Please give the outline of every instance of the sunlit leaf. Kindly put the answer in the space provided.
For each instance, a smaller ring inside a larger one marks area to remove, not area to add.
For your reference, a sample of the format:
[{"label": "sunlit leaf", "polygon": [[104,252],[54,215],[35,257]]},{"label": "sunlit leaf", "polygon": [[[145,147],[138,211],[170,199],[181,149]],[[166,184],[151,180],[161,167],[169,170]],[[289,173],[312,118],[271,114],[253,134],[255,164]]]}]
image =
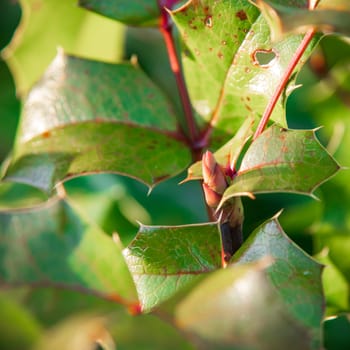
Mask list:
[{"label": "sunlit leaf", "polygon": [[140,230],[134,241],[124,251],[124,255],[130,271],[133,277],[137,290],[143,311],[146,312],[168,299],[188,285],[207,273],[221,267],[221,247],[219,231],[215,222],[210,224],[168,227],[146,226],[141,226]]},{"label": "sunlit leaf", "polygon": [[272,192],[291,192],[312,195],[314,190],[325,181],[336,173],[340,168],[338,164],[319,142],[315,137],[315,132],[311,130],[289,130],[281,128],[277,126],[272,126],[253,142],[247,151],[244,156],[238,173],[232,184],[225,192],[223,196],[222,202],[226,201],[230,198],[236,196]]},{"label": "sunlit leaf", "polygon": [[308,349],[319,349],[321,342],[321,323],[323,316],[323,307],[324,303],[321,276],[322,266],[310,257],[291,241],[283,231],[276,218],[264,223],[251,234],[237,253],[233,258],[233,263],[241,265],[257,261],[262,258],[268,256],[272,258],[274,262],[271,266],[267,268],[267,273],[271,282],[275,287],[279,296],[283,301],[284,306],[293,317],[300,327],[310,336]]},{"label": "sunlit leaf", "polygon": [[[240,1],[226,0],[217,2],[207,1],[190,1],[172,13],[172,17],[180,32],[182,38],[184,70],[189,91],[195,111],[200,117],[200,121],[210,122],[214,128],[211,138],[211,146],[216,147],[234,135],[247,117],[251,117],[258,121],[261,116],[283,75],[292,57],[301,41],[302,37],[293,35],[278,43],[271,44],[269,27],[264,18],[260,16],[257,8],[247,1]],[[271,118],[282,126],[286,126],[284,107],[286,98],[295,87],[293,78],[285,87],[284,92],[276,106]],[[299,71],[303,62],[305,62],[317,40],[317,38],[306,51],[295,72]]]},{"label": "sunlit leaf", "polygon": [[41,76],[56,54],[57,47],[62,47],[69,53],[89,58],[115,62],[121,59],[123,52],[123,29],[121,24],[96,15],[78,8],[75,0],[20,0],[23,16],[20,25],[12,41],[3,53],[15,78],[17,92],[24,95]]},{"label": "sunlit leaf", "polygon": [[310,336],[306,330],[302,328],[285,307],[277,291],[271,284],[266,274],[266,266],[261,262],[257,264],[236,265],[212,274],[202,282],[177,306],[176,315],[176,322],[180,328],[189,333],[198,337],[208,349],[279,349],[288,348],[292,342],[296,349],[311,349],[310,342]]},{"label": "sunlit leaf", "polygon": [[6,180],[29,184],[50,193],[56,183],[70,177],[95,172],[115,172],[137,178],[151,186],[166,177],[173,176],[185,168],[190,161],[190,153],[184,141],[179,139],[177,132],[176,116],[168,101],[161,91],[147,78],[141,70],[129,64],[114,65],[66,56],[59,53],[42,80],[30,93],[25,103],[15,151],[10,165],[5,175]]}]

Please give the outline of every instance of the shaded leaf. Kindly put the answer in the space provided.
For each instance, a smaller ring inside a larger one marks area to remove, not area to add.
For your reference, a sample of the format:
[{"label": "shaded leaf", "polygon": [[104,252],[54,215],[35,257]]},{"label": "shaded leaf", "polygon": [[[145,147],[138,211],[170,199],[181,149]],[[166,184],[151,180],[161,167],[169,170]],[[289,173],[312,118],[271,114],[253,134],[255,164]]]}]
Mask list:
[{"label": "shaded leaf", "polygon": [[310,339],[312,346],[307,348],[319,349],[321,345],[321,338],[322,334],[320,325],[323,317],[323,308],[324,302],[321,276],[322,266],[310,257],[290,240],[283,231],[276,218],[266,222],[256,229],[248,238],[233,258],[232,262],[241,265],[257,261],[266,256],[270,256],[275,261],[272,265],[266,269],[269,279],[276,289],[279,296],[282,300],[285,308],[293,318],[311,338]]},{"label": "shaded leaf", "polygon": [[255,264],[235,265],[223,270],[218,271],[212,274],[197,286],[177,307],[176,314],[176,322],[180,328],[199,338],[205,349],[249,349],[264,350],[289,348],[291,341],[296,349],[310,349],[310,337],[307,331],[293,317],[285,307],[278,292],[271,284],[266,274],[266,263],[261,262]]},{"label": "shaded leaf", "polygon": [[138,234],[134,240],[124,251],[125,258],[135,283],[143,311],[146,312],[173,296],[182,289],[192,283],[205,274],[218,268],[221,266],[221,246],[219,230],[216,223],[208,224],[166,227],[167,226],[141,226]]},{"label": "shaded leaf", "polygon": [[176,117],[168,101],[159,89],[137,68],[129,64],[115,65],[81,59],[58,54],[42,80],[30,93],[25,103],[16,148],[11,162],[4,179],[33,185],[49,193],[56,183],[70,177],[93,172],[116,172],[134,177],[150,185],[168,176],[172,176],[184,169],[191,159],[190,152],[184,142],[178,139]]},{"label": "shaded leaf", "polygon": [[327,0],[313,1],[313,3],[317,3],[316,9],[308,9],[308,3],[312,1],[302,0],[290,2],[271,0],[255,0],[269,24],[272,32],[273,40],[279,40],[283,38],[283,34],[294,32],[305,33],[307,27],[315,27],[320,31],[327,33],[340,33],[350,36],[350,27],[348,19],[350,14],[350,3],[346,0]]},{"label": "shaded leaf", "polygon": [[315,132],[311,130],[291,130],[283,129],[277,126],[273,126],[269,128],[253,142],[245,154],[237,175],[234,179],[232,184],[225,192],[223,196],[222,203],[235,196],[248,195],[271,192],[289,192],[307,194],[312,196],[315,189],[339,170],[339,165],[318,141],[315,137]]},{"label": "shaded leaf", "polygon": [[17,92],[24,96],[32,86],[41,76],[56,54],[57,47],[61,47],[69,53],[89,58],[115,62],[121,59],[123,52],[123,28],[121,24],[86,11],[76,6],[76,0],[21,0],[22,19],[13,39],[3,53],[15,79]]},{"label": "shaded leaf", "polygon": [[[302,38],[301,36],[290,36],[281,42],[272,44],[268,25],[255,6],[246,1],[225,0],[217,2],[205,1],[189,1],[182,7],[172,13],[172,17],[180,32],[183,43],[183,65],[189,91],[193,105],[202,122],[210,122],[214,127],[211,146],[215,148],[235,134],[245,119],[250,116],[258,121],[274,92]],[[294,78],[286,85],[283,95],[278,102],[271,119],[286,127],[284,107],[287,95],[295,88]],[[295,72],[299,71],[303,62],[305,62],[317,40],[317,38],[306,51]]]},{"label": "shaded leaf", "polygon": [[115,1],[103,0],[79,0],[79,5],[82,7],[102,15],[124,23],[130,25],[157,25],[157,20],[161,14],[157,0],[119,0]]},{"label": "shaded leaf", "polygon": [[345,349],[349,348],[350,344],[350,319],[349,321],[350,315],[345,313],[344,315],[340,315],[326,320],[324,324],[325,341],[324,342],[326,350],[336,350]]},{"label": "shaded leaf", "polygon": [[121,247],[113,243],[111,238],[107,236],[97,228],[87,223],[66,201],[54,199],[42,206],[31,210],[0,212],[0,286],[18,286],[22,285],[63,287],[96,294],[103,297],[122,302],[128,305],[137,301],[133,283],[121,252]]}]

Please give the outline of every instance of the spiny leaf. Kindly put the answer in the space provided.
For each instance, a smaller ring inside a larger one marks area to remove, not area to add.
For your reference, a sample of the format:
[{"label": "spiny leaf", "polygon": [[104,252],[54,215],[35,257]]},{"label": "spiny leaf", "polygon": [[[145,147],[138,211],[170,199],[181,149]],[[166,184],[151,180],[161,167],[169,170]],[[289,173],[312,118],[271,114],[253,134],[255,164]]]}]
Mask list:
[{"label": "spiny leaf", "polygon": [[[187,83],[192,102],[201,122],[210,122],[214,128],[211,140],[214,148],[234,135],[247,117],[259,120],[277,85],[280,81],[292,56],[302,40],[302,36],[290,36],[280,43],[271,44],[269,26],[254,6],[247,1],[226,0],[215,2],[209,0],[199,1],[192,0],[188,2],[182,7],[171,13],[172,17],[180,32],[183,43],[183,65]],[[286,127],[284,107],[287,95],[296,87],[292,78],[275,108],[271,119]],[[299,71],[303,62],[305,62],[317,40],[316,38],[305,53],[296,69],[295,74]]]},{"label": "spiny leaf", "polygon": [[267,270],[268,275],[271,282],[275,287],[286,308],[297,322],[311,338],[312,346],[307,349],[319,349],[321,344],[321,329],[320,327],[323,315],[323,296],[321,276],[322,266],[315,261],[304,252],[289,239],[283,231],[276,218],[274,218],[264,223],[251,234],[237,253],[233,258],[233,263],[241,265],[257,261],[265,256],[269,256],[273,258],[274,262]]},{"label": "spiny leaf", "polygon": [[244,156],[239,170],[237,175],[234,179],[232,184],[225,192],[223,196],[222,203],[235,196],[248,195],[272,192],[289,192],[307,194],[312,196],[315,189],[339,170],[339,165],[317,140],[313,130],[289,130],[281,128],[277,126],[272,126],[253,142]]},{"label": "spiny leaf", "polygon": [[154,184],[165,177],[174,175],[184,169],[191,159],[189,151],[177,132],[176,116],[169,102],[159,89],[149,80],[141,70],[129,64],[114,65],[71,57],[59,54],[48,70],[41,82],[31,91],[25,103],[15,151],[10,165],[5,175],[6,180],[30,184],[49,193],[56,183],[70,177],[93,172],[115,172],[134,177],[150,185]]},{"label": "spiny leaf", "polygon": [[79,5],[82,7],[107,17],[111,18],[129,25],[156,25],[160,14],[160,9],[157,0],[119,0],[115,1],[105,0],[79,0]]},{"label": "spiny leaf", "polygon": [[119,23],[107,19],[77,7],[76,0],[47,0],[43,1],[31,0],[20,0],[22,12],[22,19],[13,39],[3,52],[3,56],[10,68],[15,79],[17,93],[25,96],[28,91],[39,79],[56,54],[57,47],[61,47],[68,52],[76,55],[104,61],[115,62],[121,60],[123,53],[123,26]]},{"label": "spiny leaf", "polygon": [[188,285],[192,283],[205,274],[218,268],[221,266],[221,250],[220,235],[216,223],[209,224],[167,227],[155,226],[141,226],[138,234],[133,242],[124,251],[125,258],[135,283],[143,311],[146,313],[174,295]]},{"label": "spiny leaf", "polygon": [[255,0],[269,24],[271,29],[273,40],[281,40],[284,34],[292,32],[305,32],[305,27],[316,27],[317,29],[326,33],[340,33],[350,36],[350,27],[348,19],[350,14],[350,4],[348,0],[327,0],[313,1],[318,6],[314,9],[308,9],[308,5],[309,1],[305,0],[301,0],[297,2],[282,2],[274,0]]},{"label": "spiny leaf", "polygon": [[235,265],[223,270],[213,273],[197,286],[178,304],[175,315],[176,322],[181,329],[199,338],[204,348],[213,349],[254,349],[264,350],[289,348],[292,342],[294,348],[310,350],[310,336],[307,329],[303,328],[284,306],[283,300],[269,280],[266,269],[266,262],[261,261],[255,264]]},{"label": "spiny leaf", "polygon": [[127,305],[138,303],[133,283],[123,257],[120,245],[113,244],[112,239],[106,235],[96,227],[90,224],[78,214],[68,202],[64,200],[54,199],[39,207],[24,211],[0,211],[0,286],[17,286],[24,285],[62,287],[96,294],[109,299],[122,302]]}]

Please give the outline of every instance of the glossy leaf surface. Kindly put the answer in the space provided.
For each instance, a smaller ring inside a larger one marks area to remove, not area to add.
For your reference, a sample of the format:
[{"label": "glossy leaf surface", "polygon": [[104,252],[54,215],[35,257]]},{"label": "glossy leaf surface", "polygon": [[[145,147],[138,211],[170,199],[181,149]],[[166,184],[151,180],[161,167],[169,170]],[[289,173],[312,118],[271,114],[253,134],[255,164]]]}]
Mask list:
[{"label": "glossy leaf surface", "polygon": [[176,322],[181,329],[199,338],[203,347],[210,349],[278,349],[287,348],[292,341],[294,346],[299,349],[310,349],[310,340],[307,331],[300,326],[284,306],[278,292],[271,284],[266,274],[265,264],[250,264],[230,267],[212,274],[195,288],[178,306],[176,312]]},{"label": "glossy leaf surface", "polygon": [[319,264],[293,243],[283,231],[277,219],[273,219],[264,223],[251,234],[237,253],[233,258],[233,263],[245,264],[257,261],[262,258],[268,256],[273,259],[273,263],[267,269],[267,273],[271,282],[275,287],[286,308],[290,313],[298,324],[301,325],[305,332],[309,337],[309,348],[315,349],[319,349],[321,342],[321,329],[320,327],[323,315],[323,295],[321,275],[322,269],[322,265]]},{"label": "glossy leaf surface", "polygon": [[[302,40],[301,36],[291,36],[278,43],[272,44],[268,24],[253,5],[247,1],[240,2],[228,0],[218,2],[206,1],[189,1],[182,7],[172,13],[172,17],[180,32],[182,38],[184,70],[189,91],[194,108],[201,121],[210,122],[214,129],[211,146],[215,148],[218,142],[226,141],[236,132],[247,117],[259,119],[282,77],[293,55]],[[282,126],[286,126],[284,107],[286,97],[295,88],[293,78],[285,87],[283,95],[277,104],[271,118]],[[296,74],[300,69],[302,64],[310,54],[315,40],[306,52],[296,69]]]},{"label": "glossy leaf surface", "polygon": [[124,255],[130,271],[134,279],[143,311],[146,312],[173,296],[185,287],[194,282],[199,278],[207,273],[221,267],[221,246],[219,232],[216,223],[208,224],[171,227],[163,227],[141,226],[140,230],[134,241],[124,250]]},{"label": "glossy leaf surface", "polygon": [[4,177],[8,180],[30,184],[49,193],[56,183],[70,177],[93,172],[116,172],[137,178],[151,186],[165,177],[174,175],[184,169],[190,161],[190,153],[184,142],[178,139],[176,119],[175,114],[163,93],[138,69],[129,64],[115,65],[80,59],[59,54],[40,83],[29,94],[24,107],[20,129],[17,140],[17,146],[10,167]]},{"label": "glossy leaf surface", "polygon": [[291,192],[312,195],[316,188],[339,170],[339,166],[333,158],[317,140],[313,131],[295,130],[282,129],[277,126],[273,126],[268,129],[252,143],[243,158],[239,171],[232,184],[224,193],[222,202],[223,202],[234,196],[247,195],[271,192]]}]

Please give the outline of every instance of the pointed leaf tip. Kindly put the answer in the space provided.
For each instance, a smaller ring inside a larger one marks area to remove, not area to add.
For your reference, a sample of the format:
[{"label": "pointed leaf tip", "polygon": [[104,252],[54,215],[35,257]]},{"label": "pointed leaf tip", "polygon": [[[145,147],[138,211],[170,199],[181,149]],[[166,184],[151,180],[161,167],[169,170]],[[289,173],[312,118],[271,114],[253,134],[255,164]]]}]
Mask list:
[{"label": "pointed leaf tip", "polygon": [[291,130],[281,128],[277,126],[272,126],[256,139],[251,145],[244,156],[239,170],[230,187],[225,191],[221,204],[233,197],[249,193],[256,194],[262,193],[283,192],[298,193],[308,195],[314,197],[313,193],[316,188],[333,176],[340,170],[340,166],[321,144],[316,138],[314,130]]}]

